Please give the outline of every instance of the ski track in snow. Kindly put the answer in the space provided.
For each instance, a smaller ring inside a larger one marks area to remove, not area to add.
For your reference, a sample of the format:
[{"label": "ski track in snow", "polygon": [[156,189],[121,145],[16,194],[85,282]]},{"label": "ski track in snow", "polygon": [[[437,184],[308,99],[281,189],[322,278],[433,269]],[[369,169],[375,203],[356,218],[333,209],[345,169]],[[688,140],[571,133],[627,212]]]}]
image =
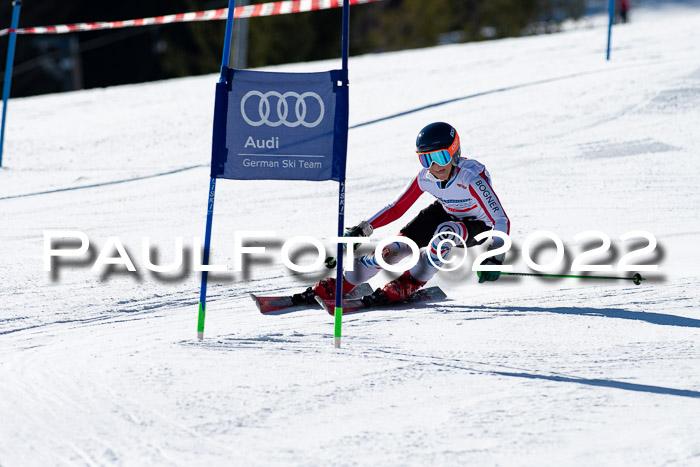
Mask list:
[{"label": "ski track in snow", "polygon": [[[660,242],[655,253],[639,260],[661,265],[640,287],[627,281],[543,280],[503,276],[497,283],[479,285],[467,266],[433,280],[450,296],[443,302],[345,315],[342,349],[332,348],[333,318],[318,308],[267,316],[257,313],[248,293],[287,294],[304,288],[323,275],[293,275],[279,264],[279,241],[261,242],[271,254],[249,262],[244,273],[210,274],[205,341],[195,340],[199,279],[196,273],[155,274],[144,270],[140,238],[149,236],[159,263],[173,261],[174,236],[185,237],[185,271],[191,271],[192,237],[203,237],[215,75],[14,100],[10,104],[4,165],[0,172],[0,280],[0,466],[189,464],[300,465],[700,465],[700,299],[697,274],[700,207],[697,149],[700,145],[700,4],[696,2],[649,2],[633,10],[632,23],[614,28],[612,62],[604,63],[604,23],[596,16],[584,27],[558,34],[353,57],[346,218],[349,224],[369,215],[395,197],[417,171],[412,145],[417,130],[434,119],[452,122],[461,133],[464,155],[484,161],[512,221],[514,246],[509,258],[516,270],[526,270],[519,251],[526,236],[541,228],[557,233],[567,248],[563,274],[580,248],[573,236],[593,228],[611,235],[613,251],[592,261],[614,265],[629,248],[618,236],[632,230],[650,230]],[[232,237],[236,230],[275,230],[281,237],[312,234],[327,241],[336,230],[337,185],[333,182],[222,182],[217,185],[212,262],[233,266]],[[88,258],[61,261],[53,273],[43,271],[43,233],[45,229],[82,230],[92,240]],[[139,273],[90,271],[108,236],[120,237]],[[307,71],[338,67],[337,61],[280,66],[278,70]],[[422,198],[401,221],[374,233],[377,239],[390,235],[426,204]],[[545,263],[553,251],[543,247],[535,256]],[[378,287],[391,276],[382,272],[371,284]],[[308,213],[316,211],[311,233]]]}]

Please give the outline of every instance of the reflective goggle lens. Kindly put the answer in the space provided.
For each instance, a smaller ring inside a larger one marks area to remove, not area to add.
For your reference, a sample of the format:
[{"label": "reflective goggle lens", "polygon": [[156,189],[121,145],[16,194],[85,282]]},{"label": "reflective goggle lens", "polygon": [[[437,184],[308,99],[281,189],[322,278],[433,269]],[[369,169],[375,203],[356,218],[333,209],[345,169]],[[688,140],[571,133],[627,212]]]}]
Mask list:
[{"label": "reflective goggle lens", "polygon": [[433,162],[440,166],[450,163],[452,159],[452,155],[445,149],[424,153],[418,154],[420,162],[424,168],[429,168]]}]

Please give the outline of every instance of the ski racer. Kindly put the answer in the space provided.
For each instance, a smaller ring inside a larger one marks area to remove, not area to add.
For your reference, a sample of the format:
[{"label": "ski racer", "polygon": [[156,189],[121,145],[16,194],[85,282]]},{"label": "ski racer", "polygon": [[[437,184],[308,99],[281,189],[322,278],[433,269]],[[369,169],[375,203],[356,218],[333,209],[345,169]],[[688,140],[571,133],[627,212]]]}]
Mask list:
[{"label": "ski racer", "polygon": [[[477,242],[473,237],[492,228],[509,235],[510,221],[491,185],[491,178],[484,165],[475,160],[460,157],[461,149],[458,133],[449,123],[436,122],[428,125],[419,132],[416,141],[416,152],[422,168],[397,198],[367,220],[347,229],[346,237],[369,237],[375,229],[389,224],[397,220],[426,192],[437,199],[400,230],[400,234],[414,241],[420,249],[420,257],[417,264],[372,294],[362,299],[367,304],[384,304],[404,300],[430,280],[444,263],[443,259],[454,245],[471,247],[483,243],[486,239]],[[353,270],[344,272],[343,293],[348,293],[358,284],[368,281],[381,270],[373,252],[355,260]],[[336,283],[335,278],[327,278],[292,298],[297,303],[310,303],[316,295],[324,299],[331,299],[335,297]],[[411,254],[412,250],[406,243],[395,242],[386,246],[382,252],[382,257],[387,264],[394,264]],[[498,280],[501,273],[497,271],[480,271],[479,282]],[[503,264],[504,253],[486,259],[483,264]],[[490,250],[503,246],[503,239],[494,236]],[[454,243],[442,241],[451,239]]]}]

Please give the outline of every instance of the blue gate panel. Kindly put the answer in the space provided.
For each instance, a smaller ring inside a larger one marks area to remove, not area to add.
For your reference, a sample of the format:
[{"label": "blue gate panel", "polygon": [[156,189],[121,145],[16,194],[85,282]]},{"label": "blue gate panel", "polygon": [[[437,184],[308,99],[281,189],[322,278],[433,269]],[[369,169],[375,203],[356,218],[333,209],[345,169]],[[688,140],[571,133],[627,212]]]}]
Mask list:
[{"label": "blue gate panel", "polygon": [[341,70],[313,73],[283,73],[228,69],[226,83],[217,84],[216,92],[211,173],[211,177],[244,180],[274,179],[279,180],[339,180],[345,169],[345,150],[347,142],[347,119],[348,91],[343,82]]}]

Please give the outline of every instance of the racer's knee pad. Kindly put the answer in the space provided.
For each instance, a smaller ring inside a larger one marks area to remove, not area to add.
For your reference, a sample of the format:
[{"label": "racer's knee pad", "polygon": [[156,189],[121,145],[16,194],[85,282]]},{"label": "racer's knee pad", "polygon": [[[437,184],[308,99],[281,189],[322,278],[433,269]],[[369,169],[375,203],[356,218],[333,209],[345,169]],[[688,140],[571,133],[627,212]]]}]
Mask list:
[{"label": "racer's knee pad", "polygon": [[449,221],[439,224],[432,239],[430,246],[437,250],[438,248],[443,249],[447,248],[447,251],[453,247],[457,247],[464,246],[468,236],[468,232],[465,224],[457,221]]}]

